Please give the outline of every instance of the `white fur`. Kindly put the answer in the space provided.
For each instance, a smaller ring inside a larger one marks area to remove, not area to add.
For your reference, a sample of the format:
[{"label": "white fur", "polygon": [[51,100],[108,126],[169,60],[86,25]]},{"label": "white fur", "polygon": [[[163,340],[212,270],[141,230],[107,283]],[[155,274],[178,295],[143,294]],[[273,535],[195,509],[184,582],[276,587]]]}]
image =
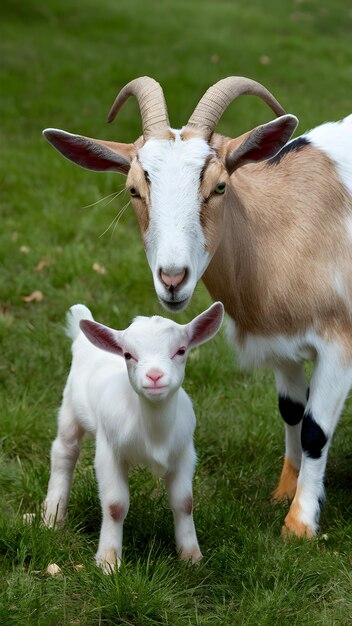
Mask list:
[{"label": "white fur", "polygon": [[189,269],[189,279],[186,286],[179,289],[177,293],[177,301],[181,302],[189,298],[210,260],[205,248],[205,239],[200,223],[199,177],[207,157],[212,153],[209,145],[203,138],[192,138],[186,141],[181,140],[181,131],[174,131],[175,141],[149,139],[138,153],[142,168],[148,172],[151,182],[151,194],[149,224],[146,240],[146,252],[149,264],[153,274],[155,289],[161,301],[165,304],[165,288],[160,280],[159,269],[170,275],[176,274],[185,268]]},{"label": "white fur", "polygon": [[[122,528],[129,506],[128,470],[137,465],[144,465],[155,475],[165,478],[170,505],[174,516],[176,543],[181,558],[195,562],[201,558],[192,515],[192,481],[196,460],[193,438],[196,421],[190,398],[182,388],[188,349],[211,338],[218,330],[222,317],[222,305],[216,304],[185,327],[162,317],[138,317],[126,331],[115,331],[94,323],[90,311],[83,305],[73,305],[68,315],[68,331],[72,338],[72,363],[59,413],[57,437],[53,443],[51,457],[51,474],[44,506],[44,522],[49,526],[63,522],[66,512],[73,470],[79,454],[81,439],[85,431],[92,434],[96,441],[95,465],[103,518],[96,561],[106,572],[120,562],[122,550]],[[94,345],[79,328],[81,319],[89,319],[95,328],[99,326],[109,333],[109,341],[118,354],[107,352]],[[204,320],[211,311],[216,313],[216,325],[210,323],[200,336],[197,324],[200,317]],[[130,353],[133,357],[126,361],[122,354]],[[177,354],[179,349],[184,349],[186,354]],[[162,375],[156,381],[156,373]]]},{"label": "white fur", "polygon": [[352,157],[351,153],[352,137],[352,115],[350,115],[339,122],[327,122],[311,130],[303,135],[315,146],[324,151],[333,161],[340,176],[342,182],[348,191],[352,194]]}]

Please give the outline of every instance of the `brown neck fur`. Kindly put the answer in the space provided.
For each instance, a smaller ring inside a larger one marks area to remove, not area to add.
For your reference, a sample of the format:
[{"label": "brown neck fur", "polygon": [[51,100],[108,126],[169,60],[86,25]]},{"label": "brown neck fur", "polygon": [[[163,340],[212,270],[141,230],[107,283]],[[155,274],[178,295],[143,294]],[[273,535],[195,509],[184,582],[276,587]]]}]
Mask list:
[{"label": "brown neck fur", "polygon": [[325,333],[332,326],[342,326],[352,335],[351,312],[333,284],[336,272],[352,299],[351,246],[346,238],[344,218],[352,210],[350,197],[341,184],[331,160],[321,151],[309,145],[301,153],[289,153],[277,164],[260,163],[246,166],[233,173],[227,194],[222,239],[203,277],[206,286],[213,298],[222,300],[228,313],[236,323],[240,337],[244,338],[247,333],[264,335],[302,333],[310,327]]}]

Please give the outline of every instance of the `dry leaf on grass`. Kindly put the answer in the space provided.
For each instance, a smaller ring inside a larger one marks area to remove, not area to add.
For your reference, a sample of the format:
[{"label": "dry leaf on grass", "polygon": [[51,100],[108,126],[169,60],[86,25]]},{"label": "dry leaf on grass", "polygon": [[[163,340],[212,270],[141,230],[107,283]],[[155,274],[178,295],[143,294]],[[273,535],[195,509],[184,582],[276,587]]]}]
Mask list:
[{"label": "dry leaf on grass", "polygon": [[58,576],[62,574],[61,568],[55,563],[51,563],[53,564],[49,564],[46,570],[46,574],[53,576]]},{"label": "dry leaf on grass", "polygon": [[92,267],[92,269],[98,273],[103,275],[107,273],[107,272],[106,268],[102,266],[98,263],[94,263]]},{"label": "dry leaf on grass", "polygon": [[21,296],[21,298],[24,302],[28,303],[33,302],[41,302],[44,298],[44,296],[42,292],[38,290],[34,290],[30,295],[26,296]]},{"label": "dry leaf on grass", "polygon": [[35,270],[40,272],[50,265],[50,260],[46,258],[42,258],[37,264]]},{"label": "dry leaf on grass", "polygon": [[82,564],[74,564],[73,566],[76,571],[80,571],[84,569],[85,566]]},{"label": "dry leaf on grass", "polygon": [[28,246],[24,245],[23,244],[20,248],[20,252],[26,254],[28,254],[30,252],[30,248]]}]

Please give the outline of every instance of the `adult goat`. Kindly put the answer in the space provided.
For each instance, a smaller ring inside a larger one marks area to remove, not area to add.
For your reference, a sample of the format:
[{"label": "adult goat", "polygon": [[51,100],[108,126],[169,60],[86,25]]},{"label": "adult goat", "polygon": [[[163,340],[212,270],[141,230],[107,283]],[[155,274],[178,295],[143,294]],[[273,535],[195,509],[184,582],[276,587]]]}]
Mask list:
[{"label": "adult goat", "polygon": [[[100,171],[114,170],[127,175],[127,184],[140,226],[157,294],[162,304],[171,311],[183,309],[191,298],[197,281],[202,277],[213,299],[222,301],[231,321],[232,335],[244,365],[270,365],[274,368],[281,412],[286,428],[286,450],[284,466],[275,495],[277,499],[294,498],[282,532],[311,537],[317,532],[320,507],[324,494],[323,483],[329,445],[352,380],[352,115],[337,123],[326,123],[287,144],[298,122],[294,116],[285,114],[281,106],[263,86],[247,78],[229,77],[213,85],[201,99],[186,126],[179,130],[170,129],[162,88],[151,78],[143,77],[126,84],[116,99],[109,116],[111,122],[127,98],[133,94],[139,101],[143,124],[143,135],[134,144],[121,144],[88,138],[54,129],[44,131],[45,137],[66,157],[83,167]],[[215,127],[226,107],[240,94],[260,96],[279,117],[234,139],[215,133]],[[303,368],[304,359],[312,359],[315,364],[309,390]]]}]

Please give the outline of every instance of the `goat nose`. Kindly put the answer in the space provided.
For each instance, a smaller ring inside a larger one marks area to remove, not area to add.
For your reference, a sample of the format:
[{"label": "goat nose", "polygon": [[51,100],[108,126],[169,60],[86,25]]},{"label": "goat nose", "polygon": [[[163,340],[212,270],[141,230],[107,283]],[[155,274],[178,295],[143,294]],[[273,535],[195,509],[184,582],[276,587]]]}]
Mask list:
[{"label": "goat nose", "polygon": [[167,289],[174,288],[174,289],[180,285],[184,280],[186,276],[186,270],[184,269],[181,271],[176,273],[170,274],[164,272],[161,268],[160,272],[160,276],[161,280]]},{"label": "goat nose", "polygon": [[163,377],[164,373],[161,371],[155,368],[153,368],[145,375],[155,383],[157,383],[158,380]]}]

